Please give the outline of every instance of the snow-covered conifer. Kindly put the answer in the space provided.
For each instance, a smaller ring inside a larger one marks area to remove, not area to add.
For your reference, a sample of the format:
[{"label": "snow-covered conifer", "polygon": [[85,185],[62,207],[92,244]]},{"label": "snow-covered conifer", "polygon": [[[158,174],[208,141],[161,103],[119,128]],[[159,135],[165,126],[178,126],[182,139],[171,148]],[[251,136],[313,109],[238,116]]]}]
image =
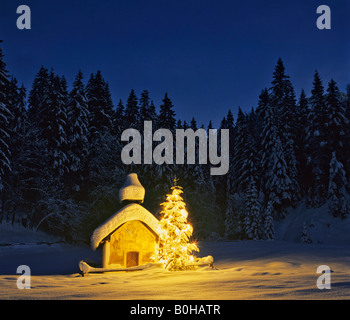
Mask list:
[{"label": "snow-covered conifer", "polygon": [[274,228],[274,221],[273,217],[274,213],[273,205],[271,201],[269,201],[267,206],[266,211],[264,222],[264,239],[267,240],[273,240],[274,238],[275,231]]},{"label": "snow-covered conifer", "polygon": [[310,102],[310,111],[308,115],[308,124],[306,136],[306,144],[305,149],[307,156],[307,168],[311,173],[311,178],[309,183],[307,180],[308,186],[308,200],[311,205],[318,208],[325,201],[327,193],[328,168],[329,162],[327,155],[327,130],[326,126],[328,121],[324,93],[324,88],[320,77],[317,70],[314,75],[313,88],[311,92],[312,94],[309,100]]},{"label": "snow-covered conifer", "polygon": [[124,115],[125,127],[128,128],[140,129],[140,113],[137,96],[136,95],[134,90],[132,89],[127,100],[126,106],[125,108]]},{"label": "snow-covered conifer", "polygon": [[349,213],[349,208],[347,199],[348,195],[346,191],[346,186],[347,184],[345,172],[343,164],[337,160],[336,152],[332,152],[332,158],[330,163],[329,178],[328,194],[329,204],[329,210],[332,215],[338,217],[345,218]]},{"label": "snow-covered conifer", "polygon": [[79,71],[73,84],[73,88],[69,95],[68,114],[69,127],[68,132],[68,140],[69,148],[68,152],[70,171],[75,172],[82,169],[82,164],[88,153],[88,136],[89,120],[88,103],[85,91],[85,87],[82,81],[83,75],[81,71]]},{"label": "snow-covered conifer", "polygon": [[173,133],[175,132],[176,124],[176,120],[175,118],[176,114],[174,110],[174,106],[167,93],[165,93],[164,99],[161,101],[163,102],[160,106],[160,110],[158,119],[159,121],[159,127],[162,128],[168,129]]},{"label": "snow-covered conifer", "polygon": [[259,201],[259,197],[255,182],[252,178],[248,188],[247,195],[247,215],[245,221],[245,229],[247,236],[251,239],[257,240],[261,239],[261,205]]},{"label": "snow-covered conifer", "polygon": [[43,135],[47,141],[49,158],[49,165],[53,168],[57,178],[60,180],[63,176],[70,172],[68,151],[69,147],[68,136],[69,125],[67,111],[68,99],[68,94],[66,81],[64,77],[60,77],[56,75],[51,70],[50,79],[50,93],[48,99],[48,108],[47,112],[46,125],[43,129]]},{"label": "snow-covered conifer", "polygon": [[328,121],[327,124],[327,140],[328,142],[327,147],[329,154],[329,159],[331,159],[333,150],[337,155],[339,161],[343,163],[347,160],[344,156],[345,155],[346,141],[346,128],[350,122],[346,118],[346,114],[345,109],[343,105],[340,100],[340,93],[338,88],[336,82],[332,79],[329,83],[327,90],[326,100],[327,116]]},{"label": "snow-covered conifer", "polygon": [[86,95],[88,99],[89,120],[89,124],[90,140],[93,142],[98,135],[102,135],[106,133],[112,131],[114,114],[113,106],[110,93],[108,84],[103,78],[100,70],[98,70],[95,76],[94,74],[91,75],[86,87]]},{"label": "snow-covered conifer", "polygon": [[300,237],[300,239],[301,243],[305,244],[309,244],[312,243],[312,239],[310,237],[308,229],[306,224],[304,221],[302,231]]},{"label": "snow-covered conifer", "polygon": [[11,165],[10,158],[11,160],[10,139],[10,135],[11,135],[9,126],[12,116],[8,103],[8,97],[7,95],[9,86],[8,73],[7,75],[6,65],[3,59],[3,53],[0,47],[0,191],[3,191],[4,185],[4,181],[5,177],[11,170]]}]

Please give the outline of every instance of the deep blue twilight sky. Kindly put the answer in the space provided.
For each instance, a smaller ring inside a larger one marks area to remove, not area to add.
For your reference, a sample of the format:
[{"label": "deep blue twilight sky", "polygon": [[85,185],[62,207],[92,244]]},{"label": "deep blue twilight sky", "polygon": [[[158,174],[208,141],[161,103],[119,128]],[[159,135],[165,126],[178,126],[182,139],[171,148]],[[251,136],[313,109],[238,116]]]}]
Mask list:
[{"label": "deep blue twilight sky", "polygon": [[[78,70],[83,70],[86,82],[91,73],[99,69],[110,86],[115,105],[121,99],[125,103],[132,87],[138,95],[146,88],[158,108],[166,91],[173,102],[178,118],[189,121],[194,116],[199,124],[207,125],[210,118],[217,127],[230,107],[235,117],[239,106],[247,111],[256,104],[261,90],[270,85],[273,70],[278,58],[282,57],[298,96],[302,87],[310,94],[314,70],[318,70],[325,84],[333,77],[343,92],[350,81],[350,0],[344,0],[174,0],[86,0],[82,1],[66,0],[0,0],[0,39],[4,40],[2,46],[8,71],[29,89],[41,65],[55,70],[59,75],[65,75],[70,86]],[[23,3],[31,7],[32,14],[32,30],[18,30],[16,26],[16,8]],[[322,4],[328,5],[332,12],[332,30],[318,30],[316,26],[316,8]]]}]

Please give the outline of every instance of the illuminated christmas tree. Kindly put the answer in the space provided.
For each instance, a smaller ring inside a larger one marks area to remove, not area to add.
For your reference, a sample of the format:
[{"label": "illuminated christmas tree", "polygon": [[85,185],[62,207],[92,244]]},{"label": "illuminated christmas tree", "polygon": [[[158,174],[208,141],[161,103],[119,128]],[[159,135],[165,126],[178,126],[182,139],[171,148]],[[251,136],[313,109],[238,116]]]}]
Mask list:
[{"label": "illuminated christmas tree", "polygon": [[166,202],[161,204],[162,207],[160,224],[162,229],[160,236],[160,244],[156,252],[155,260],[162,263],[167,270],[187,270],[194,267],[190,265],[195,261],[195,257],[192,254],[193,251],[200,251],[194,242],[189,242],[189,238],[191,237],[193,230],[192,226],[187,221],[188,213],[185,208],[186,205],[183,201],[181,195],[183,192],[181,187],[177,185],[177,180],[175,177],[174,181],[174,185],[171,189],[172,193],[167,195]]}]

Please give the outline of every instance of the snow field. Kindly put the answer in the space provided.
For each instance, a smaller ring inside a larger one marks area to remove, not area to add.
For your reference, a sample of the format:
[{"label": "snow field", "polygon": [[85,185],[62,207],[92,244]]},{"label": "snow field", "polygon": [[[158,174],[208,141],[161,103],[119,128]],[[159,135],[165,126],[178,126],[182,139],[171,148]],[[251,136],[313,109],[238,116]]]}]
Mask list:
[{"label": "snow field", "polygon": [[[0,299],[137,299],[156,300],[172,299],[177,300],[200,299],[217,300],[240,299],[350,299],[350,250],[346,246],[318,245],[305,245],[280,241],[241,241],[236,242],[199,242],[200,250],[199,256],[210,254],[214,255],[216,271],[206,266],[194,271],[169,272],[159,268],[147,269],[141,271],[98,274],[89,274],[82,278],[77,272],[79,259],[98,259],[97,253],[92,252],[89,247],[77,247],[60,244],[49,246],[32,246],[30,250],[22,248],[1,247],[0,252]],[[31,290],[18,290],[16,284],[17,280],[16,267],[21,264],[26,264],[31,267]],[[319,290],[316,285],[317,278],[321,275],[316,273],[317,266],[326,264],[331,268],[331,290]]]}]

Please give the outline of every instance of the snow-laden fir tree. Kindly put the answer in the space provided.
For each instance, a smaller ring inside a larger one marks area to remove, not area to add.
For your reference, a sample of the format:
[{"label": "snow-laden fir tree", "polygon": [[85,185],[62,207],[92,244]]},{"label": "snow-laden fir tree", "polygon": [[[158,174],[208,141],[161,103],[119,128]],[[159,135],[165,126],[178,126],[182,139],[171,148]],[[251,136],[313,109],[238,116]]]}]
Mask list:
[{"label": "snow-laden fir tree", "polygon": [[48,99],[50,92],[50,82],[48,69],[42,66],[39,71],[36,75],[33,82],[32,87],[29,93],[29,97],[28,116],[29,121],[32,128],[36,127],[40,133],[40,138],[42,138],[42,130],[46,125],[47,111],[49,108],[48,103]]},{"label": "snow-laden fir tree", "polygon": [[7,217],[9,217],[9,213],[12,213],[12,224],[14,223],[16,216],[16,208],[21,205],[23,205],[23,195],[26,190],[26,187],[24,181],[27,173],[27,169],[24,165],[24,149],[26,142],[26,134],[28,129],[28,125],[26,107],[26,91],[23,85],[18,89],[16,78],[12,78],[8,90],[8,106],[12,114],[12,116],[9,122],[9,131],[11,135],[11,138],[9,142],[9,146],[11,151],[11,171],[8,177],[8,183],[9,187],[6,193],[7,203],[7,211],[8,209]]},{"label": "snow-laden fir tree", "polygon": [[155,127],[156,128],[160,127],[159,126],[158,121],[158,116],[155,105],[153,100],[151,100],[150,105],[148,111],[148,119],[151,120]]},{"label": "snow-laden fir tree", "polygon": [[[226,210],[227,199],[234,193],[235,183],[234,172],[232,171],[228,174],[214,177],[213,180],[216,191],[216,199],[217,199],[216,203],[218,212],[225,212]],[[233,141],[234,127],[234,119],[231,111],[229,110],[226,116],[222,119],[218,133],[218,139],[217,150],[221,150],[221,129],[228,129],[229,131],[230,141]],[[232,160],[233,142],[230,145],[230,166],[232,166]]]},{"label": "snow-laden fir tree", "polygon": [[273,217],[274,215],[273,209],[273,205],[272,201],[269,201],[267,205],[266,212],[264,220],[264,228],[263,233],[264,231],[264,239],[267,240],[273,240],[274,238],[275,233],[274,226],[274,221]]},{"label": "snow-laden fir tree", "polygon": [[216,207],[215,203],[216,199],[215,188],[212,181],[212,177],[210,174],[203,171],[203,166],[197,164],[192,166],[188,175],[187,186],[186,200],[188,203],[191,214],[191,220],[196,226],[195,234],[196,238],[207,239],[212,232],[218,232],[218,219],[215,219]]},{"label": "snow-laden fir tree", "polygon": [[73,88],[69,95],[68,110],[69,125],[68,134],[69,151],[68,152],[70,171],[75,172],[81,170],[85,159],[89,151],[88,144],[88,136],[89,120],[88,103],[85,91],[85,87],[82,81],[83,79],[83,75],[81,71],[79,71],[73,84]]},{"label": "snow-laden fir tree", "polygon": [[[9,84],[8,93],[8,103],[12,116],[10,123],[10,128],[12,132],[13,136],[12,135],[11,140],[18,134],[22,136],[20,139],[24,139],[23,138],[23,135],[26,129],[27,123],[26,100],[26,90],[23,85],[19,88],[17,84],[17,80],[13,76]],[[18,143],[18,138],[17,141]]]},{"label": "snow-laden fir tree", "polygon": [[107,132],[111,132],[113,126],[114,112],[111,96],[108,84],[103,78],[100,70],[98,70],[96,75],[92,74],[91,75],[87,84],[86,89],[86,95],[88,99],[89,121],[89,125],[90,141],[93,142],[96,137],[104,134]]},{"label": "snow-laden fir tree", "polygon": [[307,154],[307,169],[312,173],[310,181],[305,181],[308,185],[308,200],[309,204],[315,207],[318,207],[324,203],[327,195],[327,186],[328,172],[329,158],[327,150],[327,123],[328,123],[325,99],[324,94],[324,88],[320,77],[317,70],[314,75],[312,94],[309,100],[310,102],[310,111],[308,115],[308,124],[306,136],[306,143],[305,150]]},{"label": "snow-laden fir tree", "polygon": [[308,229],[306,224],[304,221],[302,231],[300,237],[300,239],[301,243],[305,244],[309,244],[312,243],[312,239],[310,237]]},{"label": "snow-laden fir tree", "polygon": [[254,179],[252,178],[248,187],[247,193],[246,216],[244,222],[245,227],[245,231],[249,239],[258,240],[261,238],[261,206],[259,200],[259,196]]},{"label": "snow-laden fir tree", "polygon": [[[3,55],[0,47],[0,183],[1,207],[1,213],[3,212],[3,198],[5,194],[4,192],[5,182],[7,174],[11,171],[11,151],[9,145],[11,132],[10,134],[9,130],[10,130],[9,126],[12,115],[8,105],[8,98],[7,94],[9,83],[8,76],[5,63],[3,60]],[[0,223],[2,218],[2,214],[1,214],[0,218]]]},{"label": "snow-laden fir tree", "polygon": [[285,207],[291,204],[292,198],[292,193],[293,189],[291,180],[289,176],[281,142],[278,136],[273,137],[274,142],[272,152],[270,156],[270,172],[267,183],[268,188],[270,191],[269,197],[269,201],[271,201],[279,216],[283,218],[284,214],[282,211]]},{"label": "snow-laden fir tree", "polygon": [[[124,113],[124,117],[125,127],[128,128],[133,128],[138,130],[141,128],[140,119],[140,111],[137,97],[134,90],[132,89],[128,97]],[[143,128],[143,123],[142,126]]]},{"label": "snow-laden fir tree", "polygon": [[196,259],[191,252],[199,250],[196,244],[189,241],[193,231],[192,226],[187,221],[188,213],[185,209],[186,205],[181,196],[183,192],[182,187],[177,185],[177,179],[175,178],[173,187],[171,187],[172,193],[167,195],[166,202],[161,204],[162,207],[160,223],[161,227],[160,239],[160,243],[159,247],[156,251],[155,260],[162,263],[167,270],[184,270],[192,268],[188,265]]},{"label": "snow-laden fir tree", "polygon": [[265,118],[265,114],[268,103],[269,103],[270,97],[267,89],[266,88],[262,90],[259,96],[258,104],[256,109],[256,113],[258,121],[258,125],[259,123],[257,130],[260,132],[262,128],[261,129],[261,124],[262,124]]},{"label": "snow-laden fir tree", "polygon": [[19,88],[18,88],[16,79],[13,77],[9,83],[7,98],[8,102],[8,107],[12,115],[12,116],[9,120],[9,125],[8,127],[11,134],[10,142],[11,158],[11,163],[16,162],[23,147],[24,139],[27,128],[26,96],[26,91],[23,85]]},{"label": "snow-laden fir tree", "polygon": [[293,86],[289,78],[285,73],[285,68],[281,59],[279,59],[275,68],[273,75],[271,94],[269,98],[273,108],[272,110],[277,120],[275,124],[282,144],[284,156],[286,163],[287,172],[290,179],[290,191],[292,204],[295,204],[300,198],[300,189],[298,179],[298,170],[299,166],[297,161],[296,152],[297,147],[296,145],[296,141],[297,116],[295,95]]},{"label": "snow-laden fir tree", "polygon": [[309,171],[306,164],[307,162],[307,157],[305,147],[306,143],[307,123],[307,119],[309,111],[308,105],[308,101],[306,97],[305,91],[302,89],[299,99],[297,107],[297,115],[296,138],[296,153],[295,153],[297,160],[298,165],[300,193],[305,196],[307,189],[304,181],[308,181],[311,179],[310,170]]},{"label": "snow-laden fir tree", "polygon": [[326,98],[327,118],[328,119],[327,126],[327,140],[328,142],[327,147],[327,151],[329,155],[329,161],[332,156],[332,152],[336,152],[338,160],[343,164],[347,160],[346,157],[345,151],[347,147],[346,128],[349,123],[348,119],[346,118],[346,114],[345,109],[340,99],[340,94],[339,89],[335,81],[332,78],[328,85]]},{"label": "snow-laden fir tree", "polygon": [[[344,162],[345,169],[347,173],[350,172],[350,125],[345,126],[345,143],[344,156],[346,159],[345,164]],[[347,93],[345,99],[346,99],[344,104],[345,106],[345,114],[346,118],[350,124],[350,84],[348,84],[346,88]]]},{"label": "snow-laden fir tree", "polygon": [[121,136],[122,133],[126,127],[124,123],[124,115],[125,109],[122,100],[120,99],[117,106],[115,114],[115,118],[113,122],[114,130],[117,136]]},{"label": "snow-laden fir tree", "polygon": [[143,125],[144,121],[152,121],[153,129],[158,128],[157,125],[157,116],[155,106],[153,100],[150,100],[149,93],[146,89],[141,93],[140,102],[140,122],[141,130],[143,129]]},{"label": "snow-laden fir tree", "polygon": [[332,158],[330,163],[329,178],[328,194],[329,204],[329,211],[333,216],[338,217],[345,218],[349,213],[348,199],[347,201],[348,195],[346,189],[347,182],[346,180],[346,176],[343,164],[337,160],[336,152],[332,152]]},{"label": "snow-laden fir tree", "polygon": [[158,118],[159,122],[159,127],[168,129],[173,133],[175,133],[176,125],[176,117],[175,119],[176,114],[174,110],[174,106],[170,98],[169,98],[167,93],[165,93],[165,96],[160,106],[160,110]]},{"label": "snow-laden fir tree", "polygon": [[250,146],[248,146],[247,139],[249,134],[248,129],[247,118],[239,106],[237,117],[236,128],[235,136],[232,142],[234,152],[233,157],[230,157],[230,167],[233,169],[228,171],[228,191],[229,193],[246,191],[249,181],[244,181],[245,177],[244,176],[246,172],[244,169],[244,165],[247,158],[247,152],[249,152]]},{"label": "snow-laden fir tree", "polygon": [[56,75],[51,70],[50,79],[50,91],[48,101],[49,108],[47,111],[47,120],[45,128],[43,128],[43,134],[47,140],[48,146],[49,162],[53,169],[58,181],[65,175],[70,172],[68,151],[69,147],[68,134],[69,127],[68,118],[68,112],[67,108],[68,104],[68,94],[66,81],[64,77],[60,77]]},{"label": "snow-laden fir tree", "polygon": [[260,139],[261,145],[260,151],[261,155],[262,181],[261,185],[264,193],[267,199],[269,194],[268,183],[272,173],[271,171],[272,165],[271,157],[275,143],[274,138],[278,135],[276,122],[277,120],[272,107],[269,101],[265,107],[263,123],[262,122],[261,141]]},{"label": "snow-laden fir tree", "polygon": [[279,136],[278,130],[279,118],[274,112],[274,108],[268,103],[265,114],[262,135],[261,165],[263,174],[262,177],[262,183],[261,185],[267,202],[271,200],[276,214],[282,217],[282,210],[292,203],[294,189],[292,181],[289,176],[288,168],[282,143]]},{"label": "snow-laden fir tree", "polygon": [[[67,102],[68,95],[66,82],[64,78],[56,75],[53,70],[49,73],[47,69],[41,67],[34,81],[32,89],[29,96],[29,123],[31,132],[37,131],[39,146],[43,150],[37,156],[42,158],[46,165],[49,169],[47,173],[55,180],[59,180],[65,174],[69,172],[68,158],[67,154],[68,148],[67,133],[68,129]],[[43,171],[39,176],[46,175]]]},{"label": "snow-laden fir tree", "polygon": [[238,183],[243,187],[242,190],[248,190],[250,186],[252,178],[258,189],[259,173],[257,168],[259,159],[257,150],[256,140],[253,136],[251,132],[248,132],[246,138],[246,145],[242,151],[245,156],[242,166],[240,170],[240,174],[238,178]]},{"label": "snow-laden fir tree", "polygon": [[149,92],[146,90],[145,90],[141,93],[140,102],[140,121],[142,124],[145,120],[149,120],[148,117],[148,111],[150,104]]}]

